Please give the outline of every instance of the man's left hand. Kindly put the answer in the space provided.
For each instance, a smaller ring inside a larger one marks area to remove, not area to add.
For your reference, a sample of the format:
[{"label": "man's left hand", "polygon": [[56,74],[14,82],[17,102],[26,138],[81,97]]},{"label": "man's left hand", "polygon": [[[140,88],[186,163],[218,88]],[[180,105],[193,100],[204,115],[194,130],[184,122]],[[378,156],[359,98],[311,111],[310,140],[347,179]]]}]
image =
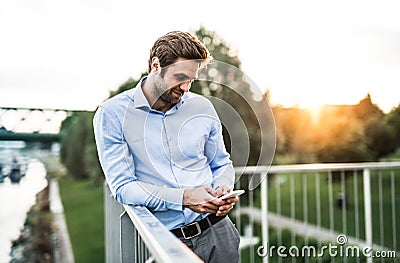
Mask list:
[{"label": "man's left hand", "polygon": [[[235,204],[239,201],[239,199],[236,195],[236,197],[232,197],[224,200],[224,204],[219,206],[217,213],[216,211],[216,216],[224,216],[228,214],[233,208]],[[223,185],[223,186],[218,187],[216,190],[216,196],[219,197],[224,195],[225,194],[230,192],[232,190],[228,187]]]}]

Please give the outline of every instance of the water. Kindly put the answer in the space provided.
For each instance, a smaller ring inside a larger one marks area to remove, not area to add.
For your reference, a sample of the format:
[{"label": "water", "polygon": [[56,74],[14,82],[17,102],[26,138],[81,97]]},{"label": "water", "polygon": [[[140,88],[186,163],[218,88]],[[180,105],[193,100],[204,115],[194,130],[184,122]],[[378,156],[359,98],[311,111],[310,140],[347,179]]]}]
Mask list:
[{"label": "water", "polygon": [[17,239],[24,224],[28,212],[36,200],[36,194],[47,186],[46,171],[43,163],[36,160],[30,160],[26,174],[21,180],[19,184],[12,184],[8,178],[5,179],[4,183],[0,183],[0,263],[5,263],[10,261],[11,241]]}]

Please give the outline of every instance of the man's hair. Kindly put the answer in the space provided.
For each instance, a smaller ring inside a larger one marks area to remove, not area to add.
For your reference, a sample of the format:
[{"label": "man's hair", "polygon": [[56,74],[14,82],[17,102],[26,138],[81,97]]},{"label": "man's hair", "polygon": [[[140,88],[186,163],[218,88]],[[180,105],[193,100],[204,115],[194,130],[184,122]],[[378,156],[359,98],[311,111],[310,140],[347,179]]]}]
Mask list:
[{"label": "man's hair", "polygon": [[148,65],[148,72],[152,71],[151,70],[152,57],[158,57],[161,67],[165,67],[170,65],[174,63],[178,58],[191,59],[201,60],[202,63],[206,63],[212,59],[208,50],[196,37],[187,32],[176,31],[172,31],[157,39],[153,46],[150,50],[150,55]]}]

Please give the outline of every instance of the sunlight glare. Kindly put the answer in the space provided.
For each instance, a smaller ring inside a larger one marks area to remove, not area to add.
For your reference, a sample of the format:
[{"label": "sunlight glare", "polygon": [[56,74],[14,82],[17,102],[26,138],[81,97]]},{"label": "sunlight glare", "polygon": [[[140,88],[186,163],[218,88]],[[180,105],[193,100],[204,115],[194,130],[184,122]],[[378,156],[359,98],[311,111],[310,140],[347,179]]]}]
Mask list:
[{"label": "sunlight glare", "polygon": [[310,113],[312,122],[314,126],[315,125],[318,124],[320,120],[321,113],[323,106],[311,106],[313,107],[309,107],[309,109],[308,109]]}]

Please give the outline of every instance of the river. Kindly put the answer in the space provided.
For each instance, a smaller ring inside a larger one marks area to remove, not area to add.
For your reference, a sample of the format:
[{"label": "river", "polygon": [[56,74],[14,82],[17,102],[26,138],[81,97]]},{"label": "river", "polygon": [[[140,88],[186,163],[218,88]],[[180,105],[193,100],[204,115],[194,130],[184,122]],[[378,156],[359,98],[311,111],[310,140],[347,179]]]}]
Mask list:
[{"label": "river", "polygon": [[17,239],[24,224],[28,212],[36,200],[36,194],[47,186],[46,171],[44,164],[36,160],[32,159],[29,162],[26,174],[18,184],[12,184],[7,177],[3,183],[0,183],[0,263],[5,263],[10,261],[11,241]]}]

